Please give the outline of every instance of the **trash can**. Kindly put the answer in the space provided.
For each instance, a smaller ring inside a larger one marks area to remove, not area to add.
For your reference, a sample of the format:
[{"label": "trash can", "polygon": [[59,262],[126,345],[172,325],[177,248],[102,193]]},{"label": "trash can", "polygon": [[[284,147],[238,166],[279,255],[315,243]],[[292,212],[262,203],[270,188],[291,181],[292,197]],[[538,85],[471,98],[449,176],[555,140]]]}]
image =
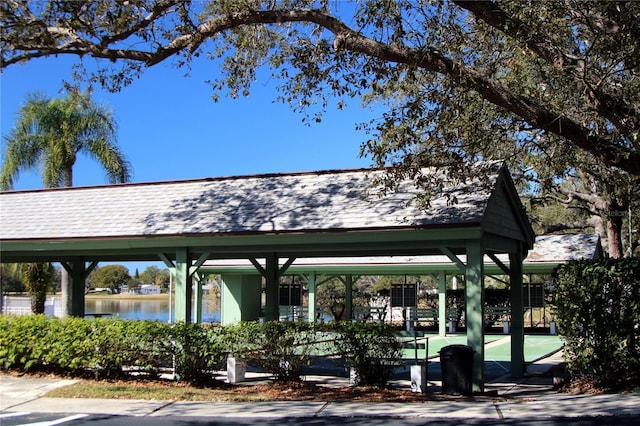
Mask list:
[{"label": "trash can", "polygon": [[440,349],[440,358],[442,378],[442,393],[452,395],[472,395],[472,377],[474,352],[471,347],[464,345],[450,345]]}]

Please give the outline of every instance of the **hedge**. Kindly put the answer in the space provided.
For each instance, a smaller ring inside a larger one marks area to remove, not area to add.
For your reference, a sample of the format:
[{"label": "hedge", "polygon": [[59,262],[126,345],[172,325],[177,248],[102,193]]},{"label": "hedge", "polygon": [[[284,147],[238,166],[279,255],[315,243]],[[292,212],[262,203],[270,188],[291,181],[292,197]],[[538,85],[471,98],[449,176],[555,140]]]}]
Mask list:
[{"label": "hedge", "polygon": [[212,379],[212,372],[223,368],[227,356],[238,357],[253,363],[272,374],[277,381],[300,381],[306,367],[314,356],[324,353],[340,354],[356,371],[362,385],[385,385],[394,370],[391,361],[399,356],[399,344],[394,335],[395,330],[392,326],[364,323],[335,322],[319,325],[300,322],[246,322],[223,327],[181,323],[174,324],[146,321],[131,321],[108,318],[85,319],[81,318],[56,318],[39,315],[22,316],[0,316],[0,368],[5,370],[32,371],[47,371],[77,376],[90,374],[97,378],[114,378],[135,375],[140,379],[145,377],[156,378],[162,373],[171,372],[177,379],[192,382],[203,382]]}]

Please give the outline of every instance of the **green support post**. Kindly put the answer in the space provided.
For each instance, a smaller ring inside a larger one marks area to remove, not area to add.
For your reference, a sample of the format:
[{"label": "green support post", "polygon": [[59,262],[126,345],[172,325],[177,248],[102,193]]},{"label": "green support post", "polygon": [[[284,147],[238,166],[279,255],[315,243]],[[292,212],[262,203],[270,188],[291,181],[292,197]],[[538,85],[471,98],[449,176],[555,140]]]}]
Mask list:
[{"label": "green support post", "polygon": [[520,251],[509,253],[510,265],[511,299],[511,373],[514,378],[520,378],[524,376],[525,369],[524,352],[524,312],[523,289],[522,256]]},{"label": "green support post", "polygon": [[202,297],[203,295],[202,286],[204,279],[204,274],[197,273],[194,274],[195,282],[195,300],[194,315],[196,323],[202,323]]},{"label": "green support post", "polygon": [[484,329],[483,325],[484,307],[484,282],[483,259],[483,250],[480,241],[475,241],[467,244],[466,250],[467,256],[467,261],[465,278],[466,310],[467,344],[474,350],[474,356],[472,378],[472,390],[475,392],[484,392]]},{"label": "green support post", "polygon": [[190,272],[192,260],[188,249],[181,249],[176,252],[175,273],[175,321],[188,323],[192,322],[192,285],[191,278],[192,276]]},{"label": "green support post", "polygon": [[265,274],[265,308],[264,313],[265,321],[275,321],[279,320],[279,273],[278,256],[274,253],[272,253],[266,257]]},{"label": "green support post", "polygon": [[438,322],[439,336],[443,337],[446,335],[447,325],[447,317],[446,313],[447,309],[446,302],[446,272],[441,270],[438,274],[439,293],[438,294]]},{"label": "green support post", "polygon": [[353,278],[350,274],[345,276],[345,318],[347,321],[351,321],[353,317],[352,310],[353,312]]},{"label": "green support post", "polygon": [[316,319],[316,291],[317,277],[315,272],[311,272],[306,278],[308,285],[308,322],[314,323]]},{"label": "green support post", "polygon": [[[63,316],[84,317],[85,313],[85,282],[90,272],[97,266],[97,262],[92,262],[87,268],[85,261],[81,259],[74,259],[71,263],[63,262],[61,264],[68,275],[68,286],[62,300],[63,304]],[[63,287],[66,284],[62,283]]]}]

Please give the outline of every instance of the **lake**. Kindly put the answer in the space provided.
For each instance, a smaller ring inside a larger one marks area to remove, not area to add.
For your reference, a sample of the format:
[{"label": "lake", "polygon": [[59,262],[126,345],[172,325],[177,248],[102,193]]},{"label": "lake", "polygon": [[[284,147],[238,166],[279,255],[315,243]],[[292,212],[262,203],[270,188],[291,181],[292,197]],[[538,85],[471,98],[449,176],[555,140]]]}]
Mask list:
[{"label": "lake", "polygon": [[[132,320],[144,320],[169,322],[169,297],[158,297],[134,296],[122,298],[118,296],[106,296],[96,297],[88,296],[85,300],[85,314],[109,314],[118,318]],[[5,296],[3,307],[6,313],[14,313],[18,314],[30,312],[30,301],[28,297],[16,296]],[[220,323],[220,306],[218,300],[204,298],[202,305],[203,309],[202,322]],[[60,296],[48,296],[45,311],[48,315],[54,315],[59,316],[60,310]]]},{"label": "lake", "polygon": [[[139,320],[147,320],[169,322],[169,299],[164,299],[159,300],[153,299],[144,299],[140,300],[132,299],[121,299],[101,298],[97,299],[87,298],[85,301],[85,314],[100,313],[110,313],[122,319]],[[202,305],[203,310],[202,317],[202,322],[220,322],[220,308],[218,303],[204,299]]]}]

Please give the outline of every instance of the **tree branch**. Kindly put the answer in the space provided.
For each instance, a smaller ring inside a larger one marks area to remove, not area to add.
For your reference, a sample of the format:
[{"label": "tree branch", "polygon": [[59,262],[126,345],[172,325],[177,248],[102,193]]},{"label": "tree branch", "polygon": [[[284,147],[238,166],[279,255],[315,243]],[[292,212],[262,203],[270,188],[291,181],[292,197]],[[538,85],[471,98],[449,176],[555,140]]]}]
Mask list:
[{"label": "tree branch", "polygon": [[[249,10],[237,13],[229,13],[202,23],[194,33],[178,35],[167,44],[154,50],[115,49],[80,38],[76,33],[65,28],[53,27],[46,28],[46,35],[55,37],[41,37],[23,49],[23,53],[17,55],[13,49],[9,58],[3,50],[2,63],[3,68],[15,63],[32,58],[61,54],[90,55],[96,58],[137,61],[152,66],[184,50],[194,51],[207,40],[236,27],[259,24],[264,25],[292,22],[303,22],[316,24],[334,34],[334,47],[393,63],[398,63],[445,75],[459,81],[461,85],[477,92],[486,100],[515,114],[536,128],[561,136],[580,148],[593,154],[608,166],[618,167],[632,174],[640,175],[640,153],[631,148],[626,148],[604,137],[597,135],[588,128],[558,112],[549,110],[531,99],[515,94],[475,70],[453,61],[434,49],[412,49],[395,44],[385,44],[369,38],[350,28],[340,20],[320,10],[278,10],[256,11]],[[131,28],[125,32],[111,36],[112,40],[118,40],[130,32]]]},{"label": "tree branch", "polygon": [[608,119],[628,136],[637,129],[640,123],[639,111],[625,102],[623,98],[604,92],[599,79],[586,73],[586,67],[583,60],[553,44],[547,36],[539,34],[528,25],[509,15],[495,3],[490,1],[453,0],[455,4],[470,12],[478,19],[507,35],[520,41],[529,49],[554,67],[557,71],[565,74],[578,83],[582,82],[579,88],[585,92],[591,106],[602,116]]}]

